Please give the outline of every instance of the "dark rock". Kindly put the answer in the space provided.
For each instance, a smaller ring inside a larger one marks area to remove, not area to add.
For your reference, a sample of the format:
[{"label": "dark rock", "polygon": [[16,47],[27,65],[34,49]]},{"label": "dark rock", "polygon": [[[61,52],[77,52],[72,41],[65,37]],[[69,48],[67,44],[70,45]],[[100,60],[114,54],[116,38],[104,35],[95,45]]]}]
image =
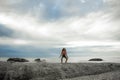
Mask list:
[{"label": "dark rock", "polygon": [[39,58],[37,59],[36,59],[33,61],[40,62],[41,62],[41,59]]},{"label": "dark rock", "polygon": [[10,58],[6,61],[9,62],[29,62],[29,61],[23,58]]},{"label": "dark rock", "polygon": [[89,59],[89,61],[103,61],[103,59],[99,58],[91,58],[93,59]]}]

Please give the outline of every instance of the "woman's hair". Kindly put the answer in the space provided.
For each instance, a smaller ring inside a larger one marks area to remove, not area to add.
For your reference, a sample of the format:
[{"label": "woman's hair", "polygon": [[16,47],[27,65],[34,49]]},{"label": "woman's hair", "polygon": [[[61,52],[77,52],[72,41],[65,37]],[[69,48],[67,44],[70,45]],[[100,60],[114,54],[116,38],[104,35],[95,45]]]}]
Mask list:
[{"label": "woman's hair", "polygon": [[66,48],[63,48],[62,51],[66,51]]}]

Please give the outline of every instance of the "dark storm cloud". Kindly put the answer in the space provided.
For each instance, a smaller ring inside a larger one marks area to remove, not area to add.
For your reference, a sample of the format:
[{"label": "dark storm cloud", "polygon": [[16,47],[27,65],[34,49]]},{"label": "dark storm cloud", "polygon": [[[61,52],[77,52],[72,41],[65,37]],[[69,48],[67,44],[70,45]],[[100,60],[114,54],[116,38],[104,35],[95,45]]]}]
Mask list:
[{"label": "dark storm cloud", "polygon": [[55,55],[59,53],[57,52],[61,50],[57,48],[57,49],[50,48],[46,48],[38,47],[37,48],[32,46],[14,46],[4,45],[0,45],[0,56],[3,57],[48,57],[46,56],[52,57],[50,56]]},{"label": "dark storm cloud", "polygon": [[14,31],[8,28],[1,24],[0,25],[0,37],[12,37],[14,32]]},{"label": "dark storm cloud", "polygon": [[[4,45],[0,45],[0,56],[3,57],[55,57],[59,56],[62,48],[49,48],[51,47],[47,48],[40,47],[26,46],[14,46]],[[106,46],[99,46],[97,47],[81,47],[71,48],[67,48],[68,55],[71,56],[83,56],[90,55],[88,56],[93,55],[97,54],[96,53],[96,51],[92,51],[91,49],[100,49],[100,50],[104,48],[108,49],[109,48],[111,47],[109,46],[104,47]],[[90,54],[93,53],[95,54]],[[101,52],[103,52],[102,50]]]}]

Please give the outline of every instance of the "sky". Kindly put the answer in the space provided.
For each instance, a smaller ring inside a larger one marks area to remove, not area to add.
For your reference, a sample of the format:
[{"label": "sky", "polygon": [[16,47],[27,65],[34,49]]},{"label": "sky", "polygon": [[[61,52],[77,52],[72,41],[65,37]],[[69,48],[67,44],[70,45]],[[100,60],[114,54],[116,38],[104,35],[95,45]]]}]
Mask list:
[{"label": "sky", "polygon": [[68,56],[73,57],[77,57],[81,56],[85,57],[90,56],[107,56],[105,57],[112,56],[120,56],[120,24],[120,0],[0,0],[0,57],[54,57],[59,57],[62,48],[66,48],[67,50]]}]

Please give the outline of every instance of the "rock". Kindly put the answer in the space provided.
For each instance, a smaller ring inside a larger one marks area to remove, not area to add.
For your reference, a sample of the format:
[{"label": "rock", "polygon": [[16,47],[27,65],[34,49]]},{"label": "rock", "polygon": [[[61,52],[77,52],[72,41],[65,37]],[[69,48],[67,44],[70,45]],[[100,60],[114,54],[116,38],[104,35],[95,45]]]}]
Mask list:
[{"label": "rock", "polygon": [[23,58],[10,58],[6,61],[9,62],[29,62],[29,61]]},{"label": "rock", "polygon": [[45,59],[41,60],[42,59],[38,58],[33,61],[38,62],[46,62],[46,60]]},{"label": "rock", "polygon": [[33,61],[40,62],[41,62],[41,59],[39,58],[38,58]]},{"label": "rock", "polygon": [[99,58],[91,58],[93,59],[89,59],[89,61],[103,61],[103,59]]},{"label": "rock", "polygon": [[46,62],[45,58],[44,60],[43,58],[42,62]]}]

